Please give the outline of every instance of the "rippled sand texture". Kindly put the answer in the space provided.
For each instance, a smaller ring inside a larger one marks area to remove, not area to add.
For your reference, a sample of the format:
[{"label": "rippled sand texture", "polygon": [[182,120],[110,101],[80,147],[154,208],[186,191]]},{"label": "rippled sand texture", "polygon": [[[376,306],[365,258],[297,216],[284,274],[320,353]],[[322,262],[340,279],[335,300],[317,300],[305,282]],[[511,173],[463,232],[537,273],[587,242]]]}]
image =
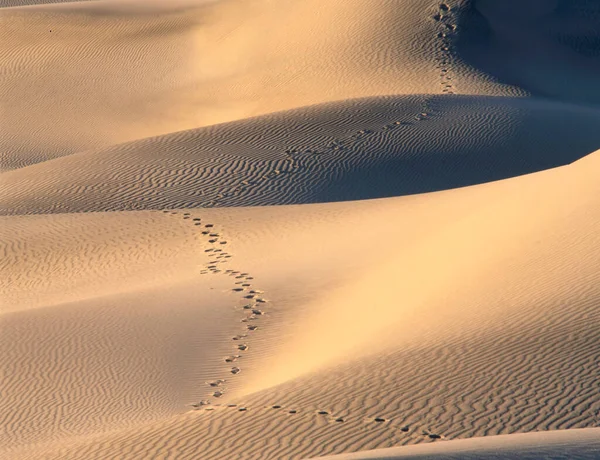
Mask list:
[{"label": "rippled sand texture", "polygon": [[47,2],[0,1],[0,459],[304,459],[331,456],[339,460],[383,458],[600,458],[600,187],[600,4],[590,0],[403,0],[312,0],[277,2],[272,0]]}]

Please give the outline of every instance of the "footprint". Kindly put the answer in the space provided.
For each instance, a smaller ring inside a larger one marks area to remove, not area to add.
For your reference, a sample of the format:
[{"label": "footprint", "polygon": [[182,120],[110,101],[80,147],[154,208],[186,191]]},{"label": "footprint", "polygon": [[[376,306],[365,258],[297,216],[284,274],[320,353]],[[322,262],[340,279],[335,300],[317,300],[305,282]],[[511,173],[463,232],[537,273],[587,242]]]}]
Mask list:
[{"label": "footprint", "polygon": [[283,406],[278,405],[274,405],[273,404],[272,409],[279,409]]},{"label": "footprint", "polygon": [[210,405],[211,404],[210,401],[206,400],[202,400],[197,403],[192,404],[192,407],[198,408],[204,406]]},{"label": "footprint", "polygon": [[235,375],[239,373],[240,371],[241,373],[241,369],[237,367],[232,367],[234,368],[231,368],[230,372]]},{"label": "footprint", "polygon": [[225,359],[226,364],[227,363],[231,363],[235,361],[241,357],[240,355],[235,355],[227,357]]},{"label": "footprint", "polygon": [[386,422],[386,419],[381,417],[377,417],[373,419],[375,420],[374,421],[379,423]]},{"label": "footprint", "polygon": [[[238,350],[243,351],[247,351],[249,349],[248,345],[245,344],[241,344],[237,346]],[[233,373],[233,370],[232,371]]]},{"label": "footprint", "polygon": [[225,380],[221,379],[216,380],[208,383],[212,387],[217,387],[225,383]]},{"label": "footprint", "polygon": [[321,415],[329,415],[329,412],[327,411],[321,410],[316,412],[318,413],[316,414]]},{"label": "footprint", "polygon": [[212,224],[206,224],[205,227],[207,228],[211,228],[215,226]]},{"label": "footprint", "polygon": [[248,330],[253,331],[257,330],[258,328],[258,326],[252,325],[248,325],[247,328]]},{"label": "footprint", "polygon": [[296,414],[299,412],[296,410],[289,410],[288,413],[291,414]]},{"label": "footprint", "polygon": [[213,394],[214,397],[219,398],[223,396],[224,394],[224,392],[220,391],[215,391]]},{"label": "footprint", "polygon": [[252,312],[255,315],[264,315],[264,312],[261,310],[257,309],[253,309]]},{"label": "footprint", "polygon": [[403,432],[408,432],[410,428],[408,427],[410,426],[405,426],[400,429]]},{"label": "footprint", "polygon": [[335,422],[343,422],[345,421],[344,418],[340,417],[338,418],[337,419],[336,417]]}]

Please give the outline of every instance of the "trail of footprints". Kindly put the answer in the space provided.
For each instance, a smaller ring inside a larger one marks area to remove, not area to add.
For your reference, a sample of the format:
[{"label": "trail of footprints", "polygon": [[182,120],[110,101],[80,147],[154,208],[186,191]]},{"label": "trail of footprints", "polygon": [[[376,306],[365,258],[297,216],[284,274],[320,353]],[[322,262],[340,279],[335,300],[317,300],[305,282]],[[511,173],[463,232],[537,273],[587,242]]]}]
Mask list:
[{"label": "trail of footprints", "polygon": [[[232,278],[234,285],[232,292],[242,295],[246,303],[242,308],[246,315],[240,321],[246,324],[245,332],[232,337],[234,345],[232,354],[224,358],[224,362],[229,366],[230,377],[235,376],[243,370],[235,364],[249,349],[249,345],[244,340],[260,328],[256,323],[265,313],[263,308],[267,301],[262,295],[262,291],[252,288],[253,277],[247,272],[218,268],[223,264],[228,262],[233,256],[224,250],[227,243],[214,228],[214,224],[206,223],[200,218],[192,217],[191,213],[165,210],[164,213],[183,216],[183,220],[188,220],[200,229],[201,233],[212,246],[205,250],[209,256],[210,262],[200,271],[200,275],[215,274],[222,274]],[[381,132],[406,128],[431,118],[436,115],[429,105],[429,100],[425,98],[420,113],[415,114],[412,120],[393,121],[376,129],[362,129],[344,138],[334,139],[324,146],[315,148],[301,147],[290,147],[285,150],[286,159],[283,167],[271,170],[259,178],[247,178],[241,181],[232,190],[220,194],[205,206],[219,206],[221,199],[241,191],[245,188],[259,185],[264,181],[276,179],[297,171],[303,167],[303,159],[319,157],[324,155],[343,152]],[[438,64],[443,93],[454,94],[450,72],[450,47],[453,33],[458,29],[452,20],[451,7],[446,3],[441,3],[434,19],[440,23],[442,30],[437,34],[441,41]],[[204,399],[192,405],[193,409],[211,411],[218,407],[235,409],[240,412],[246,412],[250,408],[234,404],[224,405],[212,403],[210,399]],[[213,398],[219,398],[225,395],[228,378],[221,378],[207,383],[211,390]],[[427,430],[412,430],[407,424],[397,428],[402,432],[416,434],[435,440],[445,437]],[[327,411],[316,410],[309,413],[318,417],[328,416],[334,423],[343,423],[347,421],[347,417],[335,417]],[[287,410],[278,405],[261,408],[285,411],[289,415],[299,415],[300,411],[296,409]],[[365,420],[377,424],[389,424],[393,421],[378,417]]]},{"label": "trail of footprints", "polygon": [[[192,217],[191,213],[166,210],[162,213],[174,215],[180,215],[198,228],[200,233],[211,246],[204,250],[208,254],[209,262],[200,270],[200,275],[219,274],[231,277],[233,285],[232,292],[241,295],[246,304],[242,307],[245,316],[240,321],[245,324],[244,331],[232,338],[232,354],[223,358],[224,364],[228,366],[229,378],[224,377],[207,383],[211,391],[211,397],[220,399],[225,393],[228,379],[240,373],[242,369],[234,363],[249,349],[249,345],[245,341],[252,332],[256,331],[259,327],[256,323],[265,312],[263,307],[268,301],[262,296],[263,291],[251,288],[253,278],[249,273],[230,269],[221,268],[222,264],[228,263],[233,256],[226,249],[228,243],[215,228],[214,224],[204,222],[202,218]],[[204,399],[193,405],[194,409],[212,404],[210,399]]]},{"label": "trail of footprints", "polygon": [[[244,314],[240,321],[245,325],[244,332],[232,337],[232,354],[223,358],[229,376],[217,379],[206,383],[212,398],[220,398],[226,394],[226,386],[229,380],[239,374],[242,370],[236,363],[250,348],[246,341],[250,334],[258,330],[259,326],[258,322],[265,313],[264,307],[269,301],[263,297],[263,291],[253,288],[251,282],[255,279],[247,272],[243,272],[231,269],[221,269],[221,265],[227,263],[233,256],[224,249],[228,243],[215,228],[214,224],[204,222],[202,218],[194,217],[190,213],[170,210],[164,210],[162,213],[181,216],[199,229],[200,233],[210,245],[205,251],[210,260],[200,272],[201,275],[220,274],[231,277],[233,284],[232,292],[242,296],[243,302],[242,310]],[[336,424],[348,422],[352,417],[333,415],[330,411],[317,409],[309,411],[292,408],[285,408],[280,405],[265,406],[253,408],[235,404],[225,404],[213,403],[211,399],[204,399],[191,405],[196,410],[203,410],[209,412],[219,409],[232,410],[239,412],[246,412],[250,410],[274,410],[289,416],[308,416],[321,418]],[[368,424],[384,426],[391,430],[396,430],[413,436],[424,437],[434,440],[444,439],[444,436],[422,429],[415,429],[405,424],[399,425],[392,420],[381,417],[361,419]],[[365,130],[359,135],[366,135],[370,133]],[[395,129],[388,125],[387,129]]]},{"label": "trail of footprints", "polygon": [[432,17],[439,25],[437,35],[440,44],[436,56],[436,63],[440,76],[440,82],[442,89],[442,93],[449,94],[454,94],[454,90],[451,72],[451,66],[452,42],[457,29],[456,21],[451,6],[447,3],[439,3],[437,13]]},{"label": "trail of footprints", "polygon": [[383,427],[391,431],[398,431],[404,433],[408,436],[419,438],[426,438],[432,440],[447,439],[442,435],[426,429],[412,427],[411,425],[394,420],[381,417],[364,417],[338,416],[327,410],[308,408],[301,409],[293,408],[286,408],[279,404],[275,404],[270,406],[250,407],[245,405],[231,404],[222,405],[220,404],[213,405],[204,407],[204,411],[211,412],[219,410],[230,410],[239,412],[270,411],[276,411],[281,415],[291,417],[310,417],[316,421],[319,419],[336,424],[345,423],[353,420],[360,420],[364,423],[376,427]]}]

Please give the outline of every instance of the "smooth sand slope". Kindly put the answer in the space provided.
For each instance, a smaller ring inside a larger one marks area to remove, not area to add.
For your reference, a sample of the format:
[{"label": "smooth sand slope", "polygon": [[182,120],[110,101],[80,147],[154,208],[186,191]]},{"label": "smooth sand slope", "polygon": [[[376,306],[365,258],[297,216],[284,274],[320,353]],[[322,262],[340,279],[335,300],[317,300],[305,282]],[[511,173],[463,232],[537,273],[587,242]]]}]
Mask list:
[{"label": "smooth sand slope", "polygon": [[474,1],[386,0],[236,0],[161,2],[0,2],[0,68],[0,459],[302,459],[336,455],[340,458],[598,458],[600,419],[600,121],[598,90],[598,2],[583,0]]}]

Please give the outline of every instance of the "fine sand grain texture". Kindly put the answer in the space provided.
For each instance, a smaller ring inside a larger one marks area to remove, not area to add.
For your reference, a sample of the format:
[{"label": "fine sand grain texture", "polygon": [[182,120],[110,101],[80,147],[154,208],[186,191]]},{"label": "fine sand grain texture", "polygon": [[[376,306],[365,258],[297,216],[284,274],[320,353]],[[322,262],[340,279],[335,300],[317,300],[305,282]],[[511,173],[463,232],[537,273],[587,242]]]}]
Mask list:
[{"label": "fine sand grain texture", "polygon": [[592,0],[289,0],[181,0],[176,2],[0,0],[0,458],[15,460],[162,459],[257,460],[429,458],[433,459],[600,458],[600,97],[598,92],[600,9]]}]

